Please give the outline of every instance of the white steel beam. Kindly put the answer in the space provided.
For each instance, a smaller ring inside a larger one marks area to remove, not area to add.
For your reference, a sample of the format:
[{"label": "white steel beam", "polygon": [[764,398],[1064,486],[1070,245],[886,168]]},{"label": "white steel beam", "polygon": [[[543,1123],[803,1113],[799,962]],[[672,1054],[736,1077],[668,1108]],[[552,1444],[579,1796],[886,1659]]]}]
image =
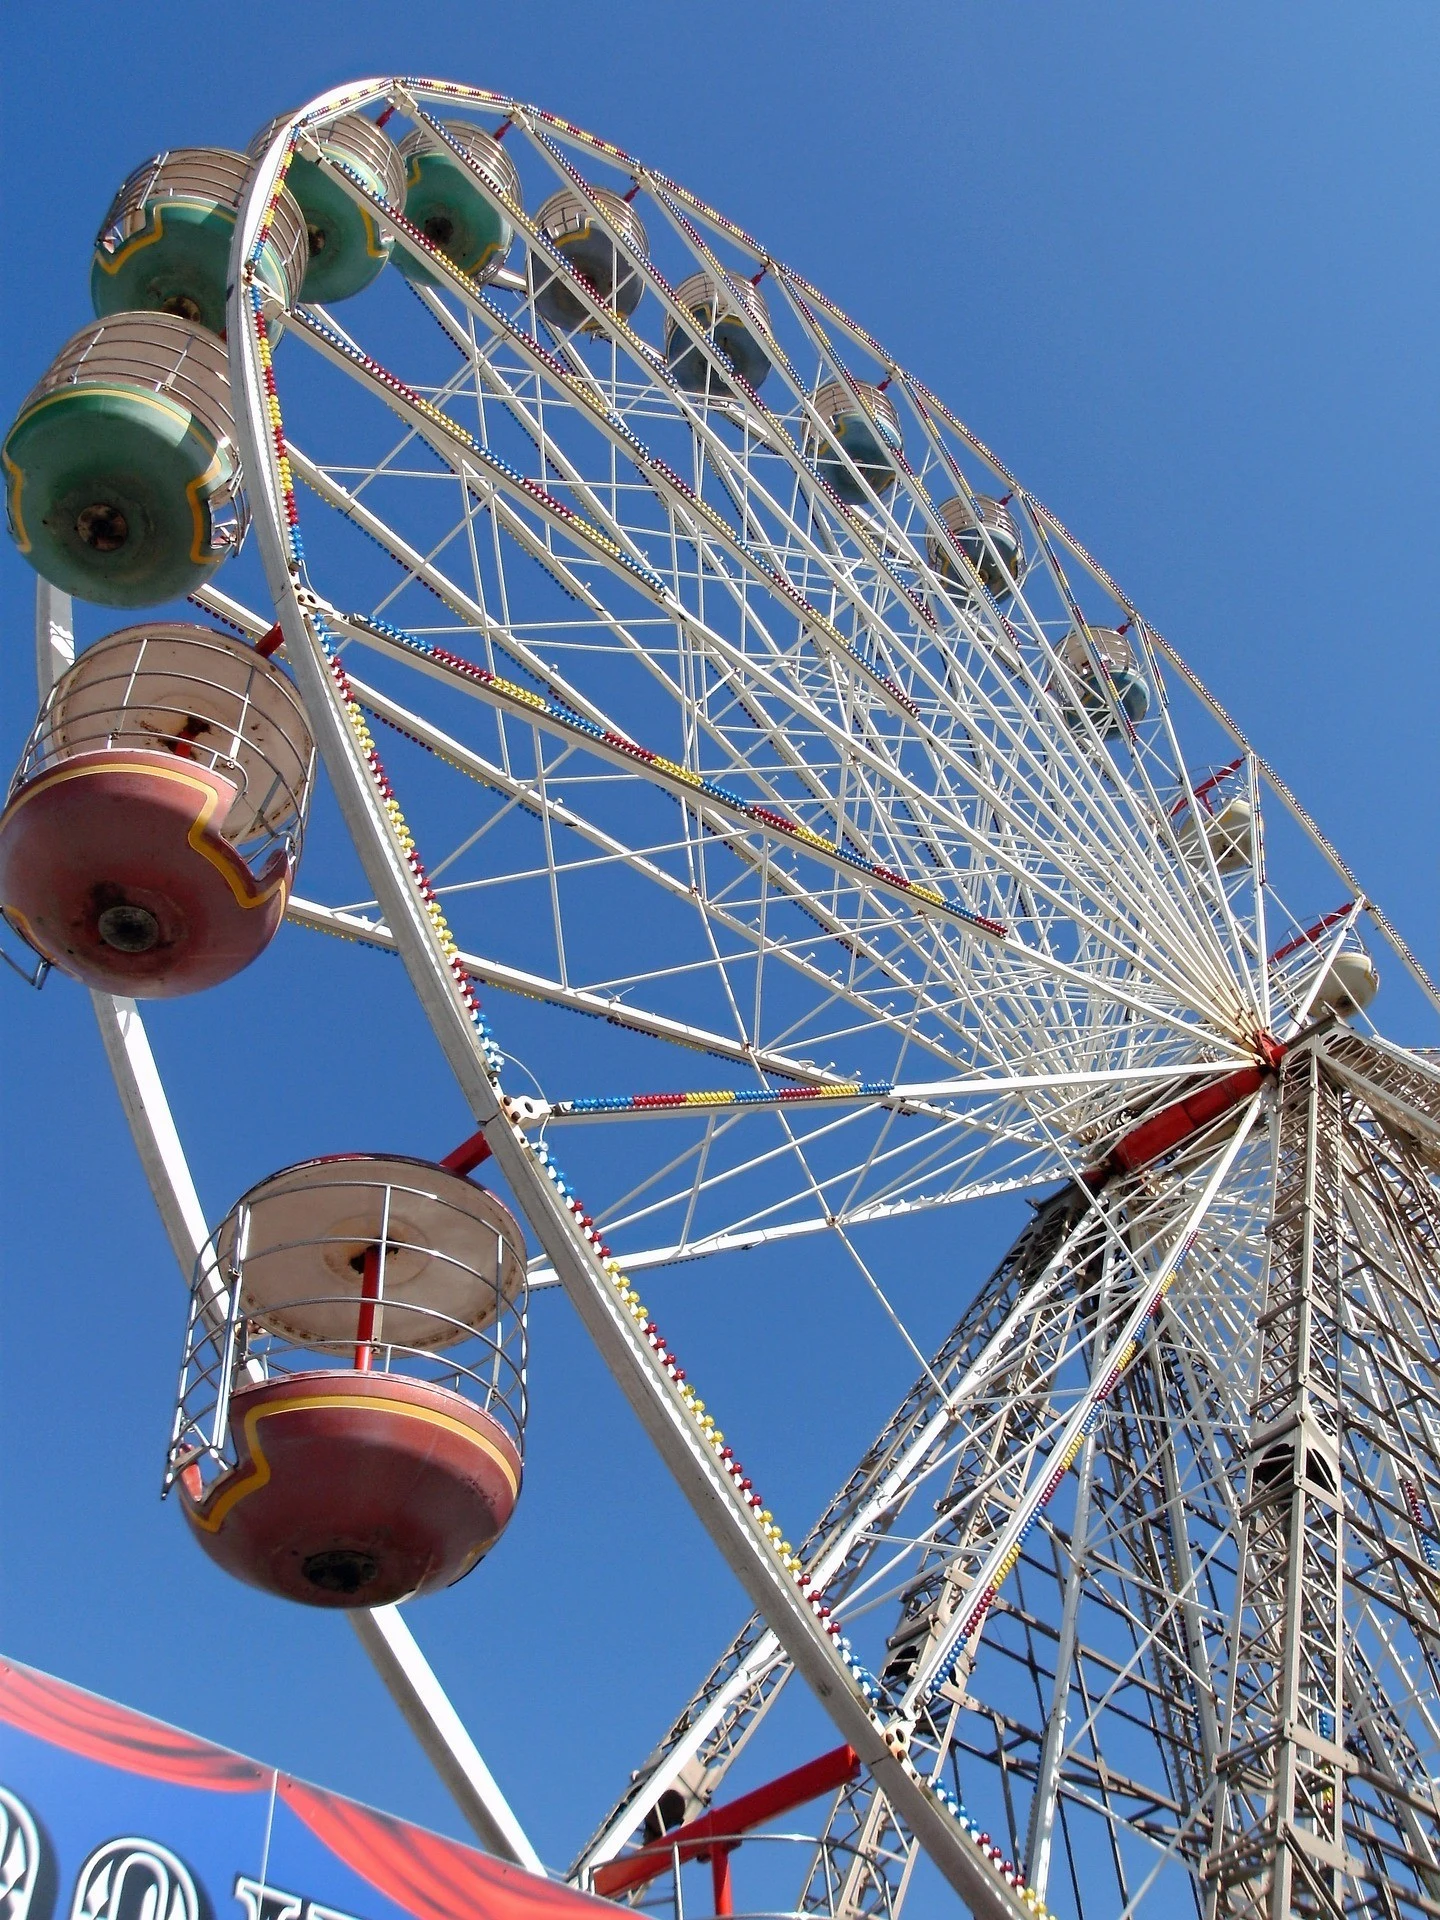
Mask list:
[{"label": "white steel beam", "polygon": [[252,175],[237,220],[227,321],[238,436],[256,504],[255,528],[293,669],[345,822],[422,1008],[503,1174],[606,1364],[722,1555],[837,1725],[950,1883],[984,1920],[1016,1920],[1025,1905],[886,1734],[827,1630],[728,1472],[691,1406],[653,1351],[618,1284],[580,1225],[578,1208],[505,1115],[483,1037],[461,993],[459,980],[354,728],[311,610],[316,604],[287,541],[283,479],[265,401],[250,261],[290,132],[283,127]]},{"label": "white steel beam", "polygon": [[473,1830],[487,1848],[536,1876],[547,1877],[542,1863],[445,1692],[438,1683],[396,1606],[353,1611],[348,1615],[360,1641],[395,1702]]},{"label": "white steel beam", "polygon": [[[840,1075],[771,1048],[754,1047],[742,1039],[638,1007],[616,996],[580,988],[464,950],[459,956],[467,972],[479,983],[582,1013],[651,1037],[674,1042],[690,1052],[700,1051],[807,1084],[824,1087],[840,1081]],[[292,894],[285,915],[294,924],[394,953],[397,944],[387,926],[351,910],[333,908]]]},{"label": "white steel beam", "polygon": [[[351,1616],[358,1635],[429,1760],[484,1844],[533,1873],[545,1871],[410,1631],[394,1607]],[[92,990],[90,998],[124,1114],[170,1244],[187,1284],[208,1250],[209,1230],[140,1013],[134,1001]],[[71,599],[41,579],[37,589],[36,632],[37,677],[43,697],[75,658]]]}]

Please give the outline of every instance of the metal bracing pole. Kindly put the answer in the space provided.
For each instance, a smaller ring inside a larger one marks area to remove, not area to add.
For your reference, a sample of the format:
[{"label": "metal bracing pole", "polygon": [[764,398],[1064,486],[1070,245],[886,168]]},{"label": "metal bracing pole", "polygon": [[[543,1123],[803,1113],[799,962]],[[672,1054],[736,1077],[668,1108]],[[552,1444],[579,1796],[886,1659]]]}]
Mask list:
[{"label": "metal bracing pole", "polygon": [[[905,1637],[896,1629],[896,1653],[916,1667],[945,1635],[972,1588],[975,1566],[1013,1510],[1015,1491],[1005,1470],[1008,1463],[1026,1461],[1029,1430],[1037,1415],[1036,1395],[1025,1388],[1031,1376],[1044,1379],[1046,1346],[1057,1335],[1036,1316],[1008,1356],[1006,1370],[1015,1386],[1006,1394],[1003,1416],[995,1422],[976,1453],[963,1454],[953,1471],[949,1491],[979,1484],[992,1488],[990,1498],[969,1507],[962,1527],[943,1529],[935,1539],[932,1564],[907,1591],[902,1626],[911,1628]],[[844,1839],[853,1856],[836,1904],[836,1914],[848,1920],[865,1911],[864,1901],[879,1887],[887,1887],[890,1908],[897,1908],[913,1866],[915,1845],[876,1783],[857,1780],[845,1792],[825,1836],[833,1844],[844,1821],[853,1829]],[[943,1700],[912,1709],[911,1749],[928,1778],[939,1778],[949,1752],[953,1705],[942,1726]],[[978,1635],[961,1645],[945,1698],[961,1695],[975,1655]],[[1075,1297],[1069,1293],[1060,1324],[1068,1328],[1079,1314]],[[813,1907],[814,1866],[798,1905],[807,1912]],[[1048,1406],[1049,1393],[1041,1392],[1039,1403]]]},{"label": "metal bracing pole", "polygon": [[1175,1432],[1158,1340],[1152,1336],[1151,1351],[1165,1433],[1161,1462],[1177,1593],[1187,1652],[1193,1676],[1205,1774],[1212,1778],[1219,1749],[1219,1728],[1213,1680],[1200,1609],[1196,1597],[1196,1576],[1175,1449]]},{"label": "metal bracing pole", "polygon": [[1391,1745],[1400,1731],[1377,1712],[1370,1690],[1352,1660],[1346,1662],[1346,1694],[1352,1724],[1370,1757],[1370,1770],[1386,1791],[1394,1822],[1404,1835],[1417,1861],[1417,1875],[1431,1901],[1440,1905],[1440,1855],[1433,1836],[1440,1819],[1440,1806],[1435,1806],[1436,1783],[1427,1781],[1429,1828],[1416,1802],[1420,1797],[1400,1779],[1390,1759]]},{"label": "metal bracing pole", "polygon": [[944,1876],[979,1915],[1010,1920],[1024,1912],[1020,1898],[913,1768],[872,1709],[845,1657],[731,1476],[693,1407],[646,1339],[625,1287],[580,1224],[578,1206],[503,1111],[493,1043],[478,1028],[470,991],[421,887],[419,863],[397,823],[398,802],[381,788],[331,664],[317,600],[304,583],[302,566],[287,534],[291,512],[264,379],[263,296],[251,262],[290,133],[287,125],[259,161],[242,198],[231,255],[232,285],[227,309],[232,392],[242,457],[256,505],[255,530],[288,657],[345,824],[429,1024],[501,1172],[605,1363],[720,1553],[848,1743],[879,1778]]},{"label": "metal bracing pole", "polygon": [[[535,1873],[545,1871],[410,1632],[393,1607],[376,1614],[352,1619],[363,1643],[429,1759],[484,1844]],[[132,1000],[92,990],[92,1006],[125,1117],[170,1244],[188,1286],[209,1248],[209,1230],[139,1010]],[[41,579],[36,589],[36,676],[43,698],[74,659],[72,599]]]},{"label": "metal bracing pole", "polygon": [[74,661],[73,603],[70,595],[55,587],[41,577],[37,579],[35,635],[37,685],[42,702],[47,697],[56,682]]},{"label": "metal bracing pole", "polygon": [[430,1669],[396,1607],[352,1611],[349,1617],[359,1639],[399,1709],[475,1833],[487,1848],[537,1876],[545,1877],[544,1866],[451,1703]]},{"label": "metal bracing pole", "polygon": [[1259,1323],[1260,1349],[1250,1432],[1236,1597],[1231,1630],[1232,1674],[1219,1776],[1217,1819],[1208,1862],[1211,1915],[1287,1920],[1296,1912],[1338,1913],[1347,1865],[1343,1827],[1345,1779],[1352,1764],[1344,1747],[1342,1400],[1339,1363],[1342,1241],[1340,1096],[1313,1042],[1287,1058],[1281,1074],[1271,1246]]},{"label": "metal bracing pole", "polygon": [[[1056,1653],[1054,1681],[1038,1767],[1026,1844],[1025,1871],[1028,1884],[1042,1900],[1047,1890],[1062,1753],[1067,1730],[1080,1601],[1086,1574],[1086,1553],[1091,1489],[1098,1433],[1093,1429],[1087,1436],[1076,1469],[1077,1483],[1070,1541],[1070,1568],[1066,1579]],[[1112,1246],[1106,1250],[1098,1319],[1103,1321],[1108,1305],[1115,1254]]]},{"label": "metal bracing pole", "polygon": [[1440,1077],[1430,1064],[1404,1049],[1338,1026],[1326,1031],[1323,1042],[1327,1063],[1336,1075],[1382,1119],[1416,1141],[1432,1162],[1440,1155]]}]

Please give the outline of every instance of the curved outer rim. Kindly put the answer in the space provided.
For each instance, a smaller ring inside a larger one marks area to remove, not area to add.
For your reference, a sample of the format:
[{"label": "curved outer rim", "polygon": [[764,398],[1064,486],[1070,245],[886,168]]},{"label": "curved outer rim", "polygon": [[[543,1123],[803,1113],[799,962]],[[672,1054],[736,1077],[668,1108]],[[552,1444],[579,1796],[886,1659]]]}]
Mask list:
[{"label": "curved outer rim", "polygon": [[[247,267],[282,161],[302,121],[365,106],[393,92],[423,98],[436,91],[435,84],[372,80],[321,95],[289,117],[258,164],[239,212],[232,254],[227,330],[242,458],[253,480],[253,525],[291,664],[352,840],[427,1019],[510,1188],[605,1361],[713,1542],[830,1716],[947,1880],[981,1920],[1020,1920],[1029,1910],[914,1769],[887,1723],[871,1709],[845,1662],[641,1334],[611,1278],[524,1135],[502,1113],[500,1092],[350,726],[316,626],[315,603],[287,552],[275,449],[268,427]],[[504,105],[501,97],[465,89],[476,105]]]}]

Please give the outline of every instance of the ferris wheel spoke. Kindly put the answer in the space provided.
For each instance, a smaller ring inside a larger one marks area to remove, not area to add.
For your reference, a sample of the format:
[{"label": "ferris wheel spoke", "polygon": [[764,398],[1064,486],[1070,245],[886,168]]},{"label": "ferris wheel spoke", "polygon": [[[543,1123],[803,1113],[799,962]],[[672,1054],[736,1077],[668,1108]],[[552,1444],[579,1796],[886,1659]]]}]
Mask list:
[{"label": "ferris wheel spoke", "polygon": [[[365,684],[357,683],[375,712],[457,769],[548,821],[575,831],[605,859],[625,866],[690,905],[696,896],[695,878],[670,872],[657,862],[658,845],[645,852],[596,826],[572,806],[541,790],[533,780],[506,771]],[[849,1000],[876,1022],[898,1026],[894,1016],[855,989],[814,967],[794,942],[764,934],[751,918],[728,909],[725,896],[702,879],[698,891],[705,921],[723,925],[770,960],[780,959],[831,998]],[[741,871],[760,875],[766,884],[804,902],[807,920],[840,939],[848,949],[909,995],[917,990],[873,945],[873,935],[868,929],[864,937],[851,929],[864,923],[860,916],[830,910],[735,835],[716,836],[743,859]],[[964,1023],[937,1006],[936,1010],[960,1037]],[[800,936],[800,946],[814,946],[814,931]],[[532,711],[521,702],[519,716],[529,724]],[[367,638],[375,637],[356,624],[353,629]],[[922,984],[921,999],[933,997]],[[548,864],[537,871],[552,871]]]},{"label": "ferris wheel spoke", "polygon": [[[688,1052],[699,1052],[755,1066],[759,1071],[805,1084],[824,1086],[834,1083],[836,1075],[798,1057],[748,1044],[721,1031],[681,1021],[639,1007],[619,996],[582,989],[463,950],[460,957],[468,973],[480,984],[602,1020],[645,1037],[668,1041]],[[287,918],[296,924],[393,954],[397,950],[394,937],[382,922],[293,895],[287,904]]]},{"label": "ferris wheel spoke", "polygon": [[[811,831],[733,795],[659,755],[617,736],[613,744],[599,740],[555,708],[537,714],[538,697],[494,678],[488,671],[440,662],[439,672],[465,680],[467,692],[577,745],[588,754],[628,773],[636,772],[678,799],[693,804],[698,791],[705,800],[700,816],[718,833],[722,807],[731,819],[758,824],[769,837],[785,832],[784,847],[823,860],[842,875],[861,874],[866,886],[901,895],[907,905],[949,916],[966,927],[998,938],[993,925],[970,910],[954,907],[930,890],[883,874],[869,874],[857,858],[818,840]],[[366,685],[363,698],[454,763],[469,760],[478,770],[479,758]],[[1063,964],[1036,947],[1008,941],[1007,947],[1025,969],[1092,987],[1095,978]],[[406,648],[406,637],[394,630],[389,636],[378,634],[359,616],[335,616],[342,628],[383,647]],[[815,890],[783,876],[786,887],[807,898]],[[728,843],[743,857],[750,851],[743,841],[730,837]],[[1135,997],[1116,991],[1116,1001],[1139,1009]],[[767,879],[783,880],[771,862],[764,862]],[[852,922],[863,919],[863,913],[850,916]],[[1153,1005],[1143,1010],[1154,1019]],[[981,964],[977,954],[971,967]]]},{"label": "ferris wheel spoke", "polygon": [[540,660],[515,627],[490,617],[481,605],[401,537],[292,443],[289,449],[291,462],[298,476],[320,497],[391,555],[408,575],[429,590],[463,622],[464,629],[479,634],[489,648],[502,652],[540,683],[552,697],[561,700],[591,723],[605,728],[613,723],[580,689],[560,677],[552,664]]},{"label": "ferris wheel spoke", "polygon": [[[1220,700],[1210,690],[1173,645],[1153,625],[1145,623],[1147,638],[1280,800],[1351,893],[1368,899],[1367,910],[1433,1005],[1440,1006],[1440,989],[1374,899],[1362,888],[1355,874],[1287,783],[1256,750]],[[1005,486],[1023,497],[1028,513],[1044,524],[1096,581],[1132,618],[1139,612],[1117,583],[1052,512],[1023,488],[1014,473],[930,390],[908,373],[901,376],[919,403],[923,402]]]},{"label": "ferris wheel spoke", "polygon": [[442,453],[444,453],[444,449],[442,449]]},{"label": "ferris wheel spoke", "polygon": [[[1000,1095],[1019,1096],[1018,1111],[1027,1108],[1027,1097],[1043,1093],[1075,1094],[1097,1088],[1114,1089],[1120,1097],[1155,1083],[1174,1086],[1178,1077],[1174,1066],[1109,1069],[1092,1073],[1005,1075],[989,1074],[958,1080],[862,1084],[835,1081],[809,1089],[705,1090],[694,1092],[594,1095],[547,1102],[544,1116],[550,1121],[612,1121],[617,1118],[660,1119],[683,1107],[702,1107],[709,1113],[814,1102],[818,1099],[951,1119],[957,1117],[953,1109],[936,1103],[970,1099],[988,1100]],[[1213,1063],[1199,1073],[1216,1077],[1230,1071],[1227,1063]],[[1097,1144],[1106,1141],[1105,1128],[1095,1128]]]},{"label": "ferris wheel spoke", "polygon": [[[493,785],[508,786],[514,782],[496,778],[495,770],[453,740],[440,734],[423,720],[366,687],[365,698],[402,729],[430,745],[446,759]],[[1063,968],[1028,946],[1021,950],[1024,967],[1039,966],[1039,971],[1078,981],[1080,977],[1073,968]],[[761,862],[767,881],[785,886],[799,897],[809,897],[813,892],[781,875],[772,862]],[[695,789],[677,773],[673,776],[675,797],[689,797]],[[518,714],[528,722],[533,719],[535,696],[518,700]],[[623,765],[628,774],[632,756],[617,746],[610,755],[612,763]],[[840,932],[857,923],[857,915],[832,920],[833,929]],[[577,736],[563,725],[564,715],[557,715],[553,730],[574,740]],[[362,624],[351,621],[350,626],[361,638],[376,639]],[[743,842],[731,839],[727,842],[734,851],[748,852]],[[836,860],[834,864],[854,872],[854,860]],[[594,743],[583,733],[577,737],[588,752]],[[499,701],[515,705],[518,696],[511,697],[502,690]],[[474,674],[465,677],[466,691],[472,690],[477,682]],[[806,852],[811,851],[811,842],[805,841]],[[807,910],[814,917],[814,903]],[[574,824],[574,815],[564,816]]]},{"label": "ferris wheel spoke", "polygon": [[579,568],[599,567],[626,587],[670,612],[673,596],[650,566],[631,560],[621,547],[543,488],[494,455],[452,417],[364,354],[357,363],[355,350],[302,313],[295,317],[297,333],[323,357],[342,368],[397,415],[445,466],[451,469],[519,546],[554,575],[564,588],[581,598]]},{"label": "ferris wheel spoke", "polygon": [[[701,1090],[531,1103],[533,1123],[599,1125],[645,1120],[688,1129],[704,1118],[706,1156],[716,1144],[714,1125],[728,1113],[720,1137],[745,1120],[744,1144],[714,1160],[705,1192],[754,1172],[768,1157],[750,1138],[769,1113],[783,1112],[805,1129],[809,1145],[831,1149],[817,1178],[824,1195],[824,1220],[837,1226],[869,1224],[895,1210],[919,1211],[973,1196],[978,1182],[991,1191],[1022,1176],[1036,1179],[1047,1166],[1064,1177],[1075,1169],[1055,1140],[1067,1131],[1065,1101],[1077,1088],[1041,1078],[1031,1085],[980,1080],[947,1091],[943,1083],[908,1087],[901,1083],[786,1090]],[[1087,1112],[1097,1164],[1129,1123],[1129,1100],[1155,1082],[1143,1074],[1096,1078],[1114,1097],[1109,1112],[1090,1101]],[[643,1186],[617,1198],[603,1215],[611,1232],[636,1224],[627,1210],[634,1194],[664,1177],[663,1166],[647,1175]],[[859,1128],[859,1148],[837,1163],[834,1149]],[[755,1227],[764,1215],[733,1223],[724,1238]],[[1038,1100],[1041,1091],[1057,1094],[1055,1105]],[[684,1257],[684,1236],[672,1254]],[[782,1203],[774,1201],[768,1213],[771,1220]]]},{"label": "ferris wheel spoke", "polygon": [[[729,839],[735,825],[826,864],[848,879],[858,874],[866,888],[901,899],[911,910],[953,920],[972,932],[1002,940],[1003,925],[873,862],[861,860],[794,821],[729,792],[649,748],[618,737],[612,742],[581,729],[558,712],[537,712],[536,696],[478,670],[469,677],[479,698],[585,752],[599,762],[644,780],[697,811],[708,830]],[[364,703],[405,715],[397,724],[423,730],[436,742],[444,738],[416,715],[405,712],[368,684],[352,681]],[[337,625],[363,634],[364,628],[356,617],[336,616]],[[446,741],[443,751],[450,756],[458,751],[458,742]]]},{"label": "ferris wheel spoke", "polygon": [[[795,583],[788,567],[773,564],[795,558],[818,570],[821,581],[845,602],[868,643],[885,646],[891,637],[879,610],[871,607],[848,574],[790,511],[764,489],[749,466],[734,457],[700,412],[688,406],[678,388],[673,397],[742,524],[738,534],[670,466],[649,453],[610,405],[608,394],[590,386],[591,401],[602,413],[612,450],[625,452],[646,476],[672,525],[680,525],[687,543],[701,547],[707,535],[721,544],[728,556],[754,583],[802,595],[801,612],[829,627],[830,618],[802,601],[812,582]],[[583,364],[574,360],[563,370],[527,333],[492,305],[486,315],[492,340],[512,347],[540,380],[555,382],[566,401],[575,399],[577,382],[593,379]],[[428,290],[422,295],[460,351],[472,353],[489,391],[505,399],[522,420],[546,458],[554,459],[553,442],[543,440],[539,425],[523,414],[516,397],[472,337],[463,333],[438,295]],[[613,538],[627,542],[633,559],[645,559],[621,522],[604,508],[593,488],[586,488],[585,498]],[[571,485],[584,486],[576,467],[557,459],[556,466]],[[783,527],[784,544],[777,549],[762,516]],[[896,599],[915,611],[897,586]]]}]

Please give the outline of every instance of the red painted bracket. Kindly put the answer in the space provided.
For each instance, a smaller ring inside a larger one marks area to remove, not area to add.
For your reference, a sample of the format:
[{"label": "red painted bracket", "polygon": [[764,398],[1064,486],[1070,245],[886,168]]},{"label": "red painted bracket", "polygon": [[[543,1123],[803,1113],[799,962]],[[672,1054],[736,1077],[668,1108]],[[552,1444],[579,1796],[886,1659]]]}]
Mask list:
[{"label": "red painted bracket", "polygon": [[438,1163],[442,1168],[460,1175],[467,1175],[490,1155],[491,1150],[483,1132],[478,1131],[464,1141]]},{"label": "red painted bracket", "polygon": [[702,1860],[712,1855],[724,1859],[745,1833],[853,1780],[861,1769],[858,1756],[852,1747],[843,1745],[729,1803],[671,1830],[663,1841],[602,1864],[596,1871],[592,1885],[596,1894],[612,1899],[645,1885],[679,1861]]}]

